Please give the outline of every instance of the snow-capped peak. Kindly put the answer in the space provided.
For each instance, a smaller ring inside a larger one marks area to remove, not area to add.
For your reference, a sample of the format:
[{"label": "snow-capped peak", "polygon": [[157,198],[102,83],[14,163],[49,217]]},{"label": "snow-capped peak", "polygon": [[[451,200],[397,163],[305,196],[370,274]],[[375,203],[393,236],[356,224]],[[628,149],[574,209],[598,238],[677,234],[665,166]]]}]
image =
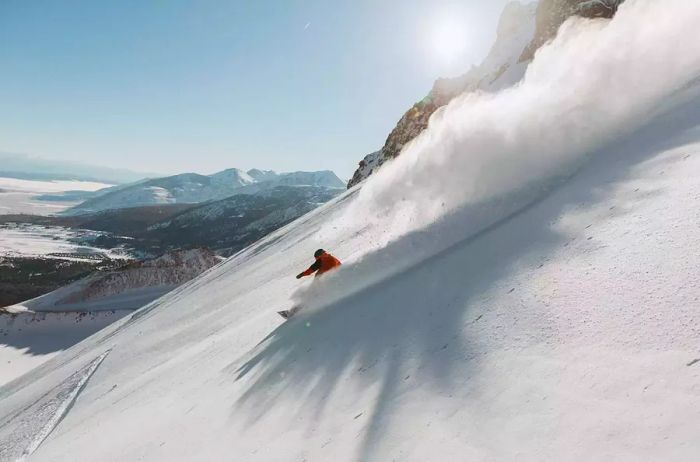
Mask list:
[{"label": "snow-capped peak", "polygon": [[97,212],[112,209],[118,209],[144,206],[181,203],[186,204],[195,204],[223,199],[238,194],[251,194],[280,185],[292,186],[303,185],[333,188],[342,187],[342,181],[331,171],[281,173],[253,169],[247,172],[237,168],[231,168],[207,176],[193,173],[185,173],[168,177],[158,178],[121,187],[97,195],[66,211],[66,215],[76,215]]},{"label": "snow-capped peak", "polygon": [[278,177],[278,173],[272,170],[251,169],[246,173],[251,177],[257,181],[261,182],[273,180]]},{"label": "snow-capped peak", "polygon": [[211,179],[216,183],[231,187],[241,187],[250,184],[255,183],[257,180],[243,170],[236,168],[230,168],[214,174],[210,175]]}]

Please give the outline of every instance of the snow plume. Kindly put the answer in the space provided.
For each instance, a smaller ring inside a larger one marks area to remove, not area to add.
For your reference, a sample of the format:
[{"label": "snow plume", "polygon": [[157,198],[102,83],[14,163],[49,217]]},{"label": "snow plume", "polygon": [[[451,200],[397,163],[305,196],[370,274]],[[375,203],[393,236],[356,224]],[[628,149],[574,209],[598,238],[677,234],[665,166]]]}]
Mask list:
[{"label": "snow plume", "polygon": [[399,236],[424,227],[452,211],[521,190],[529,185],[571,171],[588,156],[615,138],[638,128],[660,110],[662,103],[700,74],[700,3],[696,0],[631,0],[624,3],[613,21],[572,18],[563,25],[556,39],[538,51],[524,78],[517,86],[495,94],[473,93],[462,95],[434,114],[428,129],[407,146],[396,160],[387,165],[367,182],[344,220],[356,226],[374,224],[386,231],[382,245]]}]

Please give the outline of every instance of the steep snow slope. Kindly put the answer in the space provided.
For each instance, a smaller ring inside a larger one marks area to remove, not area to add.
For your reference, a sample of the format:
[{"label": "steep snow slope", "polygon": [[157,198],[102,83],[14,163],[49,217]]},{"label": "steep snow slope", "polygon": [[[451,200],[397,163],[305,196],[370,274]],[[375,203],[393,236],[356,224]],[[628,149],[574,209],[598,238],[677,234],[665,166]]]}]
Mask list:
[{"label": "steep snow slope", "polygon": [[218,183],[224,186],[228,186],[233,185],[234,188],[241,187],[256,182],[257,180],[247,173],[239,169],[233,168],[216,173],[216,174],[210,176],[215,183]]},{"label": "steep snow slope", "polygon": [[[133,312],[132,310],[121,310],[115,306],[115,310],[95,312],[52,312],[24,313],[11,315],[0,312],[0,386],[21,376],[65,350],[85,339],[112,323]],[[5,460],[2,449],[0,449],[0,460]]]},{"label": "steep snow slope", "polygon": [[[284,307],[297,282],[289,276],[306,264],[313,248],[324,243],[342,258],[364,252],[368,236],[347,236],[346,241],[320,242],[308,236],[313,229],[344,209],[350,196],[271,237],[193,283],[79,345],[2,390],[1,440],[9,461],[23,449],[47,417],[32,411],[13,416],[28,404],[52,398],[59,383],[104,352],[111,351],[64,419],[31,460],[229,460],[234,453],[238,460],[511,460],[649,460],[691,460],[698,452],[700,370],[695,363],[700,332],[697,326],[700,264],[689,250],[697,245],[700,156],[700,138],[700,116],[695,109],[692,129],[672,127],[679,121],[672,118],[646,136],[605,152],[609,159],[585,169],[563,187],[521,213],[411,268],[380,282],[366,273],[377,267],[392,274],[396,258],[441,236],[432,232],[411,236],[346,268],[322,287],[320,296],[335,298],[334,287],[343,291],[340,301],[307,302],[308,310],[284,325],[273,312]],[[347,288],[344,281],[361,277],[365,284]]]},{"label": "steep snow slope", "polygon": [[[437,150],[430,162],[442,163],[442,174],[423,181],[410,173],[422,157],[408,151],[367,183],[279,231],[196,280],[103,331],[0,390],[0,459],[11,460],[30,454],[33,460],[378,460],[694,460],[700,451],[699,330],[697,326],[700,262],[696,259],[700,162],[700,52],[689,47],[676,54],[677,44],[697,37],[700,7],[684,0],[656,1],[630,0],[609,25],[574,21],[517,91],[476,101],[479,114],[465,113],[456,101],[417,146]],[[338,272],[303,287],[293,278],[317,246],[327,247],[347,263]],[[492,116],[498,106],[519,109],[536,96],[546,109],[534,123],[525,109],[504,120]],[[573,79],[564,57],[580,50],[589,62],[587,79]],[[297,302],[306,307],[297,317],[284,324],[273,312]],[[480,180],[458,188],[459,175],[472,182],[474,173],[459,160],[470,155]],[[624,92],[597,96],[598,76]],[[602,59],[621,36],[619,56]],[[566,75],[567,92],[552,85]],[[656,27],[635,31],[633,26],[652,22]],[[474,126],[482,136],[472,151]],[[397,212],[385,213],[392,200]],[[542,67],[555,61],[563,67]]]},{"label": "steep snow slope", "polygon": [[4,384],[46,361],[62,350],[74,345],[108,325],[157,299],[221,262],[221,258],[206,249],[194,249],[185,251],[171,252],[154,259],[132,263],[119,269],[107,272],[99,272],[47,294],[19,304],[0,309],[0,384]]}]

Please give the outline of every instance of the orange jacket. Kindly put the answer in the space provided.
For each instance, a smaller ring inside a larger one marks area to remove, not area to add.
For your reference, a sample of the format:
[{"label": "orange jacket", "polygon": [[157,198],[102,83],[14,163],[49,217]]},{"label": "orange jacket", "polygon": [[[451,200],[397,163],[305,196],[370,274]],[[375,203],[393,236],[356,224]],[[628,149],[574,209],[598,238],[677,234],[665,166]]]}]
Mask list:
[{"label": "orange jacket", "polygon": [[316,258],[316,261],[308,269],[301,273],[297,276],[298,278],[308,276],[316,272],[316,277],[338,267],[342,264],[339,260],[332,255],[326,252]]}]

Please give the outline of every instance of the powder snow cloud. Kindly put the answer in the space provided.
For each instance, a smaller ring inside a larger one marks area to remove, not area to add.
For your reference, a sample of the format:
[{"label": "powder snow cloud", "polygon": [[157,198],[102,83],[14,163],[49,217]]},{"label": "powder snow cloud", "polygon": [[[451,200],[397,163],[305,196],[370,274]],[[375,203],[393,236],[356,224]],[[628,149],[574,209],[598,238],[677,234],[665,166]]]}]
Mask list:
[{"label": "powder snow cloud", "polygon": [[565,23],[554,40],[539,50],[521,82],[514,87],[494,94],[479,92],[462,95],[434,114],[427,130],[405,147],[401,155],[368,180],[343,221],[351,227],[373,223],[385,230],[385,243],[406,233],[427,226],[446,214],[466,205],[482,202],[570,170],[607,143],[639,127],[661,109],[661,103],[700,75],[700,3],[695,0],[628,0],[612,21],[572,18]]}]

